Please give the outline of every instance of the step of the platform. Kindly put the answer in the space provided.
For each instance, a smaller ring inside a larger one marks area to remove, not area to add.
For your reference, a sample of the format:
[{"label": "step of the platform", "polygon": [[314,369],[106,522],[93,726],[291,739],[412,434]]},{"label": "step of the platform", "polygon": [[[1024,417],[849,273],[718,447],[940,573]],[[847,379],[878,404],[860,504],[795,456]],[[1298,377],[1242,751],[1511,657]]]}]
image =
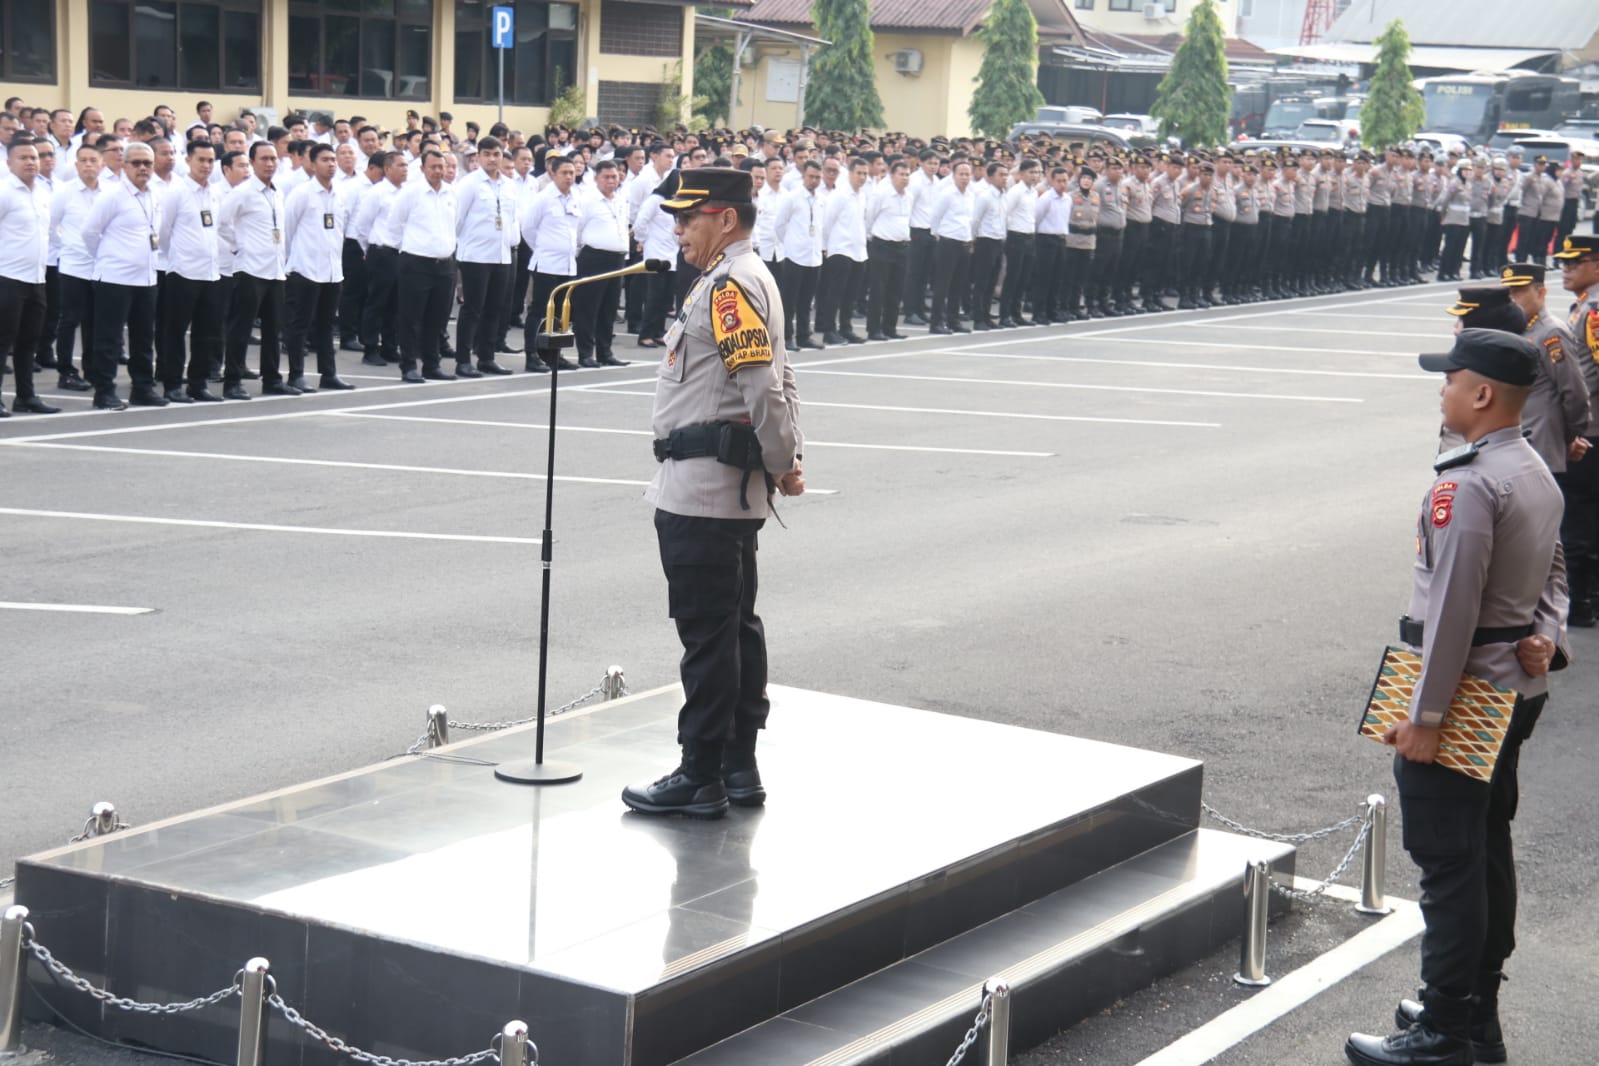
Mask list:
[{"label": "step of the platform", "polygon": [[[1045,897],[685,1058],[675,1066],[919,1066],[946,1061],[973,1022],[987,979],[1000,977],[1012,988],[1011,1047],[1030,1047],[1110,1003],[1207,954],[1240,934],[1245,911],[1241,878],[1248,862],[1270,861],[1279,877],[1290,877],[1295,853],[1291,847],[1200,829]],[[965,1061],[975,1066],[985,1062],[982,1042]]]}]

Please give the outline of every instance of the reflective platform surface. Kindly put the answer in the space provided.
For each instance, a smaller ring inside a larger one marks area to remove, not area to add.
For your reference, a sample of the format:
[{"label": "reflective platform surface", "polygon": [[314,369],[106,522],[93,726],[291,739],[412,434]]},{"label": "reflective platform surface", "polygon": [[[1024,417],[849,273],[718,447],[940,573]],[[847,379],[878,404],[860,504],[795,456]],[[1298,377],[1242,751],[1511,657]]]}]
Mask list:
[{"label": "reflective platform surface", "polygon": [[[404,759],[32,857],[19,866],[18,901],[31,907],[38,938],[67,962],[121,994],[181,1000],[222,985],[252,954],[270,957],[281,994],[314,1021],[371,1051],[417,1058],[469,1053],[514,1016],[528,1021],[546,1061],[663,1066],[1193,831],[1198,819],[1200,764],[1174,756],[808,691],[773,687],[771,725],[759,751],[770,804],[709,823],[628,813],[617,797],[624,784],[656,778],[674,765],[678,690],[672,686],[551,721],[546,754],[584,769],[578,783],[531,788],[497,781],[490,766],[432,758]],[[157,1023],[63,1001],[74,1020],[105,1036],[224,1058],[234,1007]],[[493,763],[531,756],[531,726],[453,745],[443,752]],[[274,1064],[333,1061],[274,1028]]]}]

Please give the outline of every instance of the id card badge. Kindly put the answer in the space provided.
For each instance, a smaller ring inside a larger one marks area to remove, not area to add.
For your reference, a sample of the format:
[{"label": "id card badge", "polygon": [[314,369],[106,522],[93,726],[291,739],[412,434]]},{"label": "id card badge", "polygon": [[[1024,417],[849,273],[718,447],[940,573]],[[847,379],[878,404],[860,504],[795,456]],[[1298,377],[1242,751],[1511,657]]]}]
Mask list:
[{"label": "id card badge", "polygon": [[495,219],[495,228],[498,232],[503,229],[502,221],[501,217],[497,215]]},{"label": "id card badge", "polygon": [[281,230],[275,227],[272,231],[272,239],[274,243],[281,243],[282,235]]},{"label": "id card badge", "polygon": [[156,233],[150,233],[149,238],[150,246],[152,250],[158,250],[158,238]]},{"label": "id card badge", "polygon": [[200,210],[200,219],[202,227],[213,227],[213,216],[211,210]]},{"label": "id card badge", "polygon": [[330,230],[334,229],[334,214],[326,211],[323,215],[323,226],[325,230]]}]

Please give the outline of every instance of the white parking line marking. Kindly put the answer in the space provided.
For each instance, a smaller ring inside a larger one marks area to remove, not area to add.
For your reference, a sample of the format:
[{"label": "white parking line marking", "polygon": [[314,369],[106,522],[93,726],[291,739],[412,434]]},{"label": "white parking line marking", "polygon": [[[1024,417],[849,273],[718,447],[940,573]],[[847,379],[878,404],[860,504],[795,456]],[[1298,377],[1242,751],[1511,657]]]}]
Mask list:
[{"label": "white parking line marking", "polygon": [[1366,349],[1340,348],[1312,348],[1299,346],[1287,347],[1280,345],[1259,345],[1239,343],[1230,340],[1209,342],[1177,340],[1161,338],[1125,337],[1104,337],[1095,339],[1107,343],[1134,343],[1154,347],[1196,347],[1227,350],[1247,350],[1268,351],[1288,355],[1311,354],[1358,355],[1414,360],[1416,353]]},{"label": "white parking line marking", "polygon": [[13,610],[47,612],[80,613],[131,616],[154,613],[154,608],[120,606],[46,603],[12,602],[0,601],[0,610]]},{"label": "white parking line marking", "polygon": [[845,371],[815,370],[812,374],[849,377],[973,385],[1007,386],[1157,394],[1216,398],[1338,403],[1363,403],[1364,399],[1349,397],[1320,397],[1316,396],[1229,392],[1186,389],[1033,381],[1026,380],[876,373]]},{"label": "white parking line marking", "polygon": [[968,353],[951,350],[941,350],[923,354],[992,359],[1006,359],[1168,369],[1185,369],[1256,373],[1409,380],[1437,382],[1436,376],[1422,373],[1411,374],[1218,364],[1164,362],[1158,361],[994,352]]},{"label": "white parking line marking", "polygon": [[[129,456],[179,458],[304,466],[501,479],[544,481],[547,475],[521,471],[492,471],[408,465],[226,453],[196,452],[42,442],[20,445],[24,447],[109,453]],[[646,481],[566,475],[557,475],[554,480],[561,482],[639,487],[646,486]]]},{"label": "white parking line marking", "polygon": [[[964,416],[1069,422],[1195,428],[1221,428],[1222,423],[1059,415],[962,409],[930,408],[825,402],[806,400],[801,402],[805,408],[830,408],[905,413],[960,415]],[[617,390],[607,390],[599,395],[646,397],[653,397],[653,393]]]},{"label": "white parking line marking", "polygon": [[334,528],[154,517],[0,507],[0,513],[13,516],[204,528],[397,539],[528,545],[539,544],[540,540],[535,538]]},{"label": "white parking line marking", "polygon": [[[806,448],[838,448],[1007,457],[1030,457],[1047,458],[1057,454],[1049,452],[999,450],[821,441],[806,439]],[[548,425],[486,420],[435,418],[416,416],[370,414],[347,412],[342,417],[364,419],[488,427],[548,431]],[[574,432],[652,437],[651,431],[577,426],[560,426],[561,432]]]},{"label": "white parking line marking", "polygon": [[[1142,1060],[1137,1066],[1202,1066],[1419,934],[1424,927],[1419,908],[1414,902],[1387,897],[1395,912],[1295,971],[1276,979],[1274,983],[1158,1052]],[[1308,890],[1313,883],[1303,878],[1295,878],[1297,887]]]},{"label": "white parking line marking", "polygon": [[[1449,337],[1449,329],[1441,325],[1439,331],[1428,333],[1400,332],[1383,329],[1378,335],[1384,337],[1402,337],[1431,340],[1436,343],[1444,343]],[[1264,325],[1241,325],[1231,322],[1197,322],[1192,325],[1216,328],[1228,328],[1246,331],[1284,332],[1284,327]],[[1287,329],[1294,334],[1309,333],[1328,334],[1340,336],[1366,335],[1354,329],[1305,327],[1297,324]]]}]

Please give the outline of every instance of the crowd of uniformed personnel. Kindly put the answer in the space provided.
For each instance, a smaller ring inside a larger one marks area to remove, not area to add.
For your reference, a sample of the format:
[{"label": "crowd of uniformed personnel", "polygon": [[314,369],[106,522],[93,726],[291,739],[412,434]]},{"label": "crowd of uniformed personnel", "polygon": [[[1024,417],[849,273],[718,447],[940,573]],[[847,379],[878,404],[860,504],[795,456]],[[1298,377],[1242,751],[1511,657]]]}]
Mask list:
[{"label": "crowd of uniformed personnel", "polygon": [[[749,170],[756,192],[755,250],[773,272],[784,298],[788,343],[792,350],[897,338],[901,324],[956,333],[1415,283],[1435,269],[1440,279],[1492,277],[1510,253],[1538,262],[1576,226],[1582,197],[1581,157],[1562,165],[1478,156],[1435,159],[1426,150],[1296,151],[1260,142],[1214,151],[1131,151],[1023,136],[1013,142],[800,132],[549,128],[542,136],[416,116],[390,133],[363,119],[289,117],[263,130],[248,113],[223,126],[203,101],[187,129],[166,106],[138,122],[25,106],[14,97],[0,117],[10,172],[0,209],[6,249],[0,273],[0,352],[33,351],[32,362],[12,360],[18,411],[52,412],[32,387],[33,371],[56,370],[60,388],[94,392],[96,407],[119,410],[118,366],[127,365],[134,405],[249,399],[246,380],[275,395],[354,387],[337,374],[336,350],[361,350],[366,366],[397,366],[402,382],[513,372],[496,357],[530,352],[546,298],[556,284],[648,258],[673,264],[667,273],[578,290],[576,366],[621,365],[614,346],[618,313],[640,347],[656,348],[696,272],[681,260],[671,220],[655,208],[672,194],[679,168],[721,165]],[[522,368],[542,373],[545,362],[528,353]],[[249,345],[259,344],[259,366],[246,365]]]}]

